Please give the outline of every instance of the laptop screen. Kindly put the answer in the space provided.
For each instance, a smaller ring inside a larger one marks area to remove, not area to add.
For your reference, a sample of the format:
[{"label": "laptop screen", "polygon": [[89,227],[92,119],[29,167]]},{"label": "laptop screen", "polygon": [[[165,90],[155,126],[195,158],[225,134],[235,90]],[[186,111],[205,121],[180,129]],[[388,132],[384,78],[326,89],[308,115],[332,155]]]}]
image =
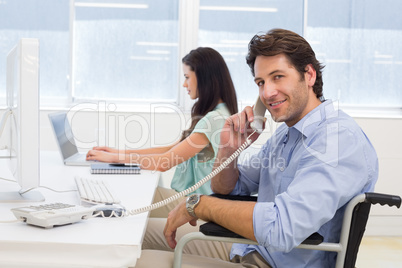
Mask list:
[{"label": "laptop screen", "polygon": [[62,113],[57,113],[49,114],[49,118],[53,127],[54,132],[56,136],[58,144],[62,154],[64,160],[77,153],[79,153],[75,143],[74,138],[71,127],[68,121],[67,116],[65,112],[60,112]]}]

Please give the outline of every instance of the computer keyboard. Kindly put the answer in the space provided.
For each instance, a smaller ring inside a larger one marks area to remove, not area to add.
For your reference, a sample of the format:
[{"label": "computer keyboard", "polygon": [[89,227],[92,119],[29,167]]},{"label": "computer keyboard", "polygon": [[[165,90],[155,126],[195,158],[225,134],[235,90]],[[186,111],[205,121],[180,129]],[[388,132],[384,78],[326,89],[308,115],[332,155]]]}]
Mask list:
[{"label": "computer keyboard", "polygon": [[82,201],[93,204],[119,204],[120,200],[112,190],[110,186],[104,181],[97,179],[98,180],[93,179],[89,179],[81,177],[75,177],[75,180],[80,197]]},{"label": "computer keyboard", "polygon": [[15,208],[11,209],[17,219],[21,220],[29,224],[38,226],[46,228],[51,228],[55,226],[64,225],[74,223],[86,219],[90,218],[93,214],[95,208],[79,206],[80,205],[73,205],[61,203],[50,203],[52,204],[47,204],[35,206],[31,206]]}]

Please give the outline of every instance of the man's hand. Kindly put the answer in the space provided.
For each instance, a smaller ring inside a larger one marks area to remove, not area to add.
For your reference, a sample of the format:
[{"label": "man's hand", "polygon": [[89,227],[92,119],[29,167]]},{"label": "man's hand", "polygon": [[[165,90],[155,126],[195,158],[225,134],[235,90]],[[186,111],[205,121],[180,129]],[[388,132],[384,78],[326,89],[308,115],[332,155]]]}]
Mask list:
[{"label": "man's hand", "polygon": [[196,223],[198,218],[195,218],[189,215],[186,208],[186,200],[183,200],[180,204],[173,209],[169,214],[167,220],[164,230],[164,235],[169,246],[173,249],[175,248],[177,243],[175,239],[176,235],[176,232],[177,228],[189,222],[192,226],[196,226]]},{"label": "man's hand", "polygon": [[[229,117],[226,121],[221,133],[220,138],[220,148],[225,149],[229,152],[234,152],[238,148],[244,143],[246,139],[253,131],[249,124],[254,120],[254,116],[252,107],[248,106],[241,112],[236,114]],[[258,138],[259,134],[257,133],[252,136],[252,140],[254,141]]]},{"label": "man's hand", "polygon": [[[220,146],[214,165],[214,170],[225,161],[245,142],[247,138],[254,130],[248,124],[254,120],[253,107],[247,106],[243,111],[230,117],[226,120],[220,136]],[[234,188],[239,176],[237,168],[237,160],[235,160],[211,180],[211,188],[213,192],[223,194],[229,194]],[[259,133],[255,132],[251,137],[252,143],[259,137]]]},{"label": "man's hand", "polygon": [[178,206],[170,212],[164,229],[164,236],[169,246],[174,249],[178,243],[175,241],[177,228],[189,222],[192,226],[196,226],[198,218],[206,222],[211,221],[216,223],[232,231],[252,240],[257,241],[254,235],[253,222],[253,213],[256,202],[238,201],[227,200],[209,196],[202,195],[200,201],[194,211],[199,218],[190,216],[186,208],[186,201],[181,202]]}]

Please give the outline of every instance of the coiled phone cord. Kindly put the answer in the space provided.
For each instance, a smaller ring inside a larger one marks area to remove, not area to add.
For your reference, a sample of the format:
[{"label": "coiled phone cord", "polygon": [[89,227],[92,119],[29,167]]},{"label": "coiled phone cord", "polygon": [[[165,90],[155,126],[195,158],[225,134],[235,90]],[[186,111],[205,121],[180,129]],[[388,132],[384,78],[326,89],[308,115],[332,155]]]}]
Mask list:
[{"label": "coiled phone cord", "polygon": [[239,156],[241,152],[242,152],[252,143],[251,136],[257,131],[255,131],[249,135],[244,143],[226,160],[219,166],[197,183],[191,187],[172,196],[166,199],[151,205],[144,207],[132,210],[128,210],[124,212],[124,216],[135,215],[156,209],[166,205],[188,194],[193,192],[215,176],[225,168]]}]

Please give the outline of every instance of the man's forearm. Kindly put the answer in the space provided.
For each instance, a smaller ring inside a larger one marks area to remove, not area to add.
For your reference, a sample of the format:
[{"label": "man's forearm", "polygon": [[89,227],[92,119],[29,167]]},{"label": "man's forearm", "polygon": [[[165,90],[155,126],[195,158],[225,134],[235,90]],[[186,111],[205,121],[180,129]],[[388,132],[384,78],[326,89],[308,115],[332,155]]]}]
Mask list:
[{"label": "man's forearm", "polygon": [[255,202],[238,201],[225,200],[209,196],[202,196],[199,205],[195,209],[195,214],[201,219],[205,221],[211,221],[216,223],[228,229],[249,239],[256,241],[254,234],[253,225],[253,214]]},{"label": "man's forearm", "polygon": [[[225,194],[229,194],[234,188],[237,182],[239,174],[237,167],[237,157],[233,162],[229,164],[226,168],[216,175],[211,181],[211,188],[214,193]],[[230,153],[224,152],[224,150],[219,150],[214,165],[214,169],[221,165],[224,161],[230,157]]]}]

